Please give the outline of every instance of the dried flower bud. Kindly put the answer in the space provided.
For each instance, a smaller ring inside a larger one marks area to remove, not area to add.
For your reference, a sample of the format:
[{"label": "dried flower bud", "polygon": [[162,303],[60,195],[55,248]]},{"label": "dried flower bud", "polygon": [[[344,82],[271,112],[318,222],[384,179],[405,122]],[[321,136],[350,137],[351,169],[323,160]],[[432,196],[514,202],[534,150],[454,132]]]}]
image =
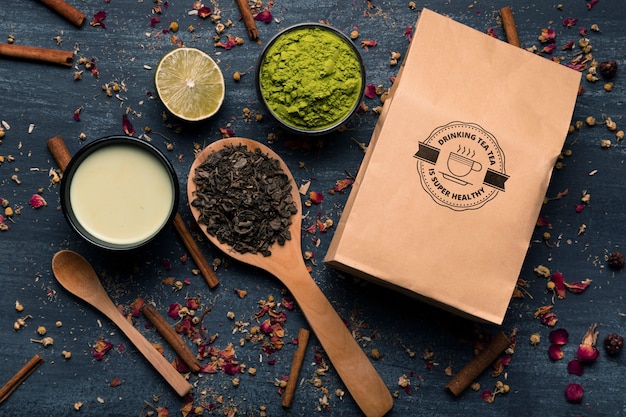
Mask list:
[{"label": "dried flower bud", "polygon": [[609,61],[604,61],[599,64],[599,69],[600,73],[605,79],[609,79],[613,78],[616,74],[618,69],[618,65],[617,61],[613,60],[607,60]]},{"label": "dried flower bud", "polygon": [[624,344],[624,338],[616,333],[610,333],[605,337],[604,341],[604,345],[606,352],[610,355],[616,355],[620,353],[623,348]]}]

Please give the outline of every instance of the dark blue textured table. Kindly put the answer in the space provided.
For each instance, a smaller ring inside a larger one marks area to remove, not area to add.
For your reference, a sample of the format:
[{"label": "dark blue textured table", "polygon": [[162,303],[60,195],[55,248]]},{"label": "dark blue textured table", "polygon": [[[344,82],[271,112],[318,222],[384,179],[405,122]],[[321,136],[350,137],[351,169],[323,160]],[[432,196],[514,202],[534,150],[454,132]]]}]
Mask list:
[{"label": "dark blue textured table", "polygon": [[[556,30],[557,51],[543,56],[569,58],[572,52],[559,50],[569,40],[578,42],[585,27],[597,61],[616,60],[620,66],[611,92],[604,91],[604,81],[585,82],[572,119],[583,125],[567,137],[565,148],[571,151],[554,174],[542,212],[550,226],[537,227],[520,277],[526,281],[522,298],[513,298],[503,326],[474,323],[327,268],[321,261],[334,231],[303,233],[302,248],[314,255],[307,261],[312,275],[369,356],[375,349],[381,357],[371,359],[395,398],[390,416],[522,415],[553,416],[614,416],[626,414],[626,396],[621,386],[626,356],[608,357],[600,346],[600,358],[580,376],[568,374],[567,365],[589,325],[597,322],[600,342],[611,331],[626,335],[625,271],[608,269],[605,257],[624,248],[623,193],[624,146],[604,124],[589,126],[583,122],[591,115],[601,122],[610,117],[623,131],[626,95],[623,78],[626,11],[619,0],[548,2],[416,2],[414,10],[407,1],[275,1],[269,6],[274,19],[269,23],[257,22],[261,41],[249,41],[235,1],[205,3],[235,24],[223,33],[244,38],[244,44],[228,49],[214,46],[214,22],[190,14],[194,1],[167,0],[156,15],[154,1],[68,1],[87,15],[84,26],[78,29],[38,1],[4,0],[0,6],[0,42],[12,36],[17,44],[76,51],[74,68],[1,58],[0,63],[0,119],[5,127],[0,146],[0,197],[20,213],[4,220],[9,229],[1,232],[0,293],[0,383],[4,383],[32,356],[39,353],[46,361],[0,407],[2,416],[42,415],[145,416],[161,407],[178,416],[190,400],[179,398],[124,337],[105,317],[62,289],[51,274],[51,258],[59,249],[75,249],[92,263],[114,301],[128,314],[135,299],[144,298],[166,316],[170,305],[197,298],[201,305],[198,312],[211,307],[202,322],[216,349],[225,350],[232,343],[238,362],[257,369],[256,375],[241,373],[238,387],[227,372],[192,374],[193,402],[206,415],[261,416],[295,415],[361,416],[349,394],[336,395],[344,387],[332,367],[318,375],[319,344],[311,337],[291,410],[282,409],[279,382],[289,374],[298,329],[308,326],[298,308],[286,309],[284,347],[270,353],[262,341],[244,340],[263,319],[256,319],[261,300],[281,300],[288,295],[273,276],[232,261],[201,239],[200,247],[210,262],[221,261],[215,270],[221,284],[213,290],[193,271],[196,267],[173,229],[141,252],[126,257],[108,255],[86,245],[69,229],[59,207],[58,185],[54,184],[49,170],[59,168],[46,146],[47,139],[61,134],[71,153],[98,137],[123,133],[122,118],[126,114],[135,129],[134,135],[150,141],[165,152],[174,165],[184,192],[194,150],[220,138],[226,131],[267,144],[286,160],[298,184],[311,180],[311,189],[325,194],[323,203],[304,208],[304,227],[319,216],[338,221],[349,191],[329,195],[337,180],[356,173],[378,117],[370,111],[357,115],[343,132],[306,140],[279,130],[267,116],[261,122],[244,118],[244,108],[263,114],[255,93],[252,67],[265,42],[280,29],[303,21],[324,21],[346,33],[358,29],[360,40],[377,40],[377,45],[360,51],[366,65],[368,83],[389,88],[398,68],[389,64],[390,52],[407,50],[407,28],[414,25],[423,6],[506,41],[499,19],[499,9],[510,4],[513,8],[523,48],[543,47],[537,39],[544,27]],[[180,123],[167,114],[154,93],[153,73],[160,57],[174,47],[172,34],[188,46],[202,48],[217,60],[226,78],[226,99],[220,112],[209,121],[193,126]],[[517,346],[503,372],[494,378],[490,368],[477,379],[481,387],[454,398],[443,387],[472,357],[475,345],[499,331],[517,331]],[[585,292],[556,300],[533,270],[540,264],[562,272],[568,281],[593,280]],[[551,304],[559,319],[557,325],[571,335],[562,360],[551,360],[548,354],[550,328],[534,316],[539,307]],[[141,315],[132,319],[136,328],[162,348],[169,361],[176,355]],[[581,405],[566,402],[563,390],[572,381],[586,388]],[[498,380],[511,388],[488,403],[482,391],[493,390]],[[98,77],[86,71],[75,81],[74,72],[83,69],[80,56],[96,63]],[[99,360],[92,353],[99,339],[114,346]],[[38,342],[37,327],[44,326],[55,344],[45,347]],[[28,199],[40,190],[48,205],[34,210]],[[101,86],[116,82],[122,89],[109,98]],[[191,220],[184,195],[178,210],[188,224]],[[89,25],[97,12],[106,11],[105,25]],[[124,202],[111,202],[111,209],[124,216]],[[14,331],[13,322],[28,315],[25,327]],[[541,342],[533,347],[528,339],[533,332],[541,335]],[[575,209],[587,192],[591,198],[582,211]],[[181,30],[174,34],[167,31],[170,22],[177,21]],[[183,281],[182,289],[175,291],[169,279]],[[563,20],[571,17],[579,20],[571,27],[564,27]],[[370,109],[379,104],[377,99],[365,99]],[[403,375],[411,384],[406,388],[398,384]],[[237,71],[245,75],[237,83],[231,76]],[[248,291],[241,299],[234,289]],[[16,312],[16,301],[24,307]]]}]

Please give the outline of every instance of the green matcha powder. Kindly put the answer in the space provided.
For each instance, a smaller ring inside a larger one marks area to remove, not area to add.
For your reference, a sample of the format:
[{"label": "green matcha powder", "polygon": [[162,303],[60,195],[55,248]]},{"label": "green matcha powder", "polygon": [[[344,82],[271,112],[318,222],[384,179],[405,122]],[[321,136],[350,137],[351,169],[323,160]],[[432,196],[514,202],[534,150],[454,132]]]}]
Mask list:
[{"label": "green matcha powder", "polygon": [[280,36],[268,49],[261,64],[259,74],[260,89],[270,110],[281,120],[294,128],[306,130],[320,130],[331,126],[341,121],[356,106],[360,96],[363,83],[360,62],[355,52],[345,40],[331,31],[315,27],[293,29]]}]

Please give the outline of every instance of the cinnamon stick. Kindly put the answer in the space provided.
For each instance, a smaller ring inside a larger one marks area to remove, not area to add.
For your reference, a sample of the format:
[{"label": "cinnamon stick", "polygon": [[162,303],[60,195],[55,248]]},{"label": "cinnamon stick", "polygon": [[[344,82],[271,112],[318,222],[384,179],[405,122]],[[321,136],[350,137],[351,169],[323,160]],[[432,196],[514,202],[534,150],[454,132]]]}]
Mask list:
[{"label": "cinnamon stick", "polygon": [[51,138],[47,141],[47,145],[55,160],[60,167],[61,171],[65,170],[71,159],[71,155],[64,142],[60,134]]},{"label": "cinnamon stick", "polygon": [[[214,288],[219,284],[219,280],[190,233],[179,213],[176,213],[173,224],[176,231],[195,262],[210,288]],[[65,170],[71,158],[71,156],[60,134],[48,140],[47,145],[61,170]]]},{"label": "cinnamon stick", "polygon": [[6,400],[28,377],[31,374],[44,362],[43,358],[37,354],[35,354],[14,376],[10,378],[8,382],[0,388],[0,404]]},{"label": "cinnamon stick", "polygon": [[504,350],[511,344],[510,340],[503,332],[499,332],[484,350],[477,355],[467,364],[461,370],[445,387],[456,396],[460,395]]},{"label": "cinnamon stick", "polygon": [[143,308],[143,314],[148,320],[175,351],[181,359],[189,368],[193,372],[198,372],[201,368],[200,364],[182,338],[165,320],[152,305],[146,304]]},{"label": "cinnamon stick", "polygon": [[291,407],[295,392],[299,375],[303,362],[310,334],[311,333],[307,329],[301,328],[298,333],[298,346],[292,360],[292,363],[289,376],[282,401],[282,406],[286,408]]},{"label": "cinnamon stick", "polygon": [[81,27],[86,17],[83,13],[69,4],[62,0],[39,0],[43,3],[58,13],[63,17],[78,27]]},{"label": "cinnamon stick", "polygon": [[177,213],[174,218],[173,224],[176,231],[202,274],[210,288],[215,288],[219,283],[218,279],[209,263],[202,253],[179,213]]},{"label": "cinnamon stick", "polygon": [[258,37],[258,32],[255,21],[250,8],[248,4],[248,0],[236,0],[239,9],[243,20],[245,25],[247,29],[248,34],[251,40],[256,40]]},{"label": "cinnamon stick", "polygon": [[12,44],[0,44],[0,56],[4,56],[9,57],[62,65],[72,67],[74,51],[67,51],[45,48]]},{"label": "cinnamon stick", "polygon": [[500,13],[501,17],[503,26],[508,43],[513,45],[519,47],[521,46],[517,31],[517,27],[514,18],[511,7],[509,6],[501,8]]}]

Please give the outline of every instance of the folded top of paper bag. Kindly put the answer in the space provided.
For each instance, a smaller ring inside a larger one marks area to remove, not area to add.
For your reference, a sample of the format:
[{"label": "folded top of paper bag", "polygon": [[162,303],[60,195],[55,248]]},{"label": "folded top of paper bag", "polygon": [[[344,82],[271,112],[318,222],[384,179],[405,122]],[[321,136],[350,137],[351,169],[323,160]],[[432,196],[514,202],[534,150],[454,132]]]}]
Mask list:
[{"label": "folded top of paper bag", "polygon": [[365,157],[325,259],[332,267],[366,278],[471,318],[500,324],[503,320],[523,262],[556,159],[561,151],[571,119],[580,80],[580,73],[484,34],[425,8],[420,15],[407,55],[373,134]]}]

